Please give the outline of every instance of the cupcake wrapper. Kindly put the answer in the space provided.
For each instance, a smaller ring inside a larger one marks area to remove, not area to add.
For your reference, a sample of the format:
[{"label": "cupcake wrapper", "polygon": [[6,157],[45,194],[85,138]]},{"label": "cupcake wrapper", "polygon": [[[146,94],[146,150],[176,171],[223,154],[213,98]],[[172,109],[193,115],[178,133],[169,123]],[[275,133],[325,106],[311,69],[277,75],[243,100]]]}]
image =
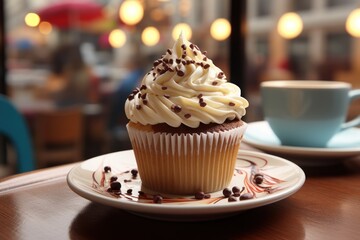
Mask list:
[{"label": "cupcake wrapper", "polygon": [[208,193],[220,190],[227,186],[230,182],[233,176],[236,158],[242,137],[246,128],[246,123],[240,127],[221,132],[193,134],[182,134],[158,133],[142,131],[132,127],[127,126],[128,131],[135,155],[140,176],[144,187],[160,193],[183,194],[193,194],[200,191]]}]

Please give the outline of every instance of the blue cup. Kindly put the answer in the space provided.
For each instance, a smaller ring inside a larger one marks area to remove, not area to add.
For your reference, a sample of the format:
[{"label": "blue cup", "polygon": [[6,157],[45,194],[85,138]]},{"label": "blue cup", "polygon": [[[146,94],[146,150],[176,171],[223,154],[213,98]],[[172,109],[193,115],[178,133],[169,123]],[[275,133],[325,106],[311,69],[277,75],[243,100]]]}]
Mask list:
[{"label": "blue cup", "polygon": [[290,81],[271,81],[263,82],[260,87],[264,117],[275,134],[279,139],[283,145],[309,147],[325,147],[331,138],[338,132],[348,128],[360,125],[360,115],[348,122],[345,123],[350,102],[356,98],[360,98],[360,89],[352,90],[350,84],[344,82],[330,81],[288,80]]}]

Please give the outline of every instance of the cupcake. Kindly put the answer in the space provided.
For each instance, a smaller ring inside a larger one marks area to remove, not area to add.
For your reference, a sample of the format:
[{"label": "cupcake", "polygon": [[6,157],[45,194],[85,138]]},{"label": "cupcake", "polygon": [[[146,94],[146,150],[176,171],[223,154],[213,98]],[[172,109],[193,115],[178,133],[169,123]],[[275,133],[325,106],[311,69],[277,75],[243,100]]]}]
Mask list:
[{"label": "cupcake", "polygon": [[240,119],[245,115],[248,101],[241,96],[239,87],[227,81],[226,77],[223,71],[214,65],[212,61],[194,44],[185,39],[181,34],[172,49],[168,49],[162,57],[154,62],[153,67],[143,78],[140,86],[129,95],[125,105],[125,110],[128,120],[127,129],[134,152],[143,187],[159,193],[190,195],[200,191],[208,193],[221,190],[229,184],[233,176],[236,158],[242,137],[246,128],[246,123]]}]

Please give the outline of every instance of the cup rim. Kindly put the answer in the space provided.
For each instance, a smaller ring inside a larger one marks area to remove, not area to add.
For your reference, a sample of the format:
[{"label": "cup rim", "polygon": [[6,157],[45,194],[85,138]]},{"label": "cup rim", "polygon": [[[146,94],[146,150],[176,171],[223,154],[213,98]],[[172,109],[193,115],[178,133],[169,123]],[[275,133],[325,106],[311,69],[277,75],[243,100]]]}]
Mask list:
[{"label": "cup rim", "polygon": [[261,87],[272,88],[281,88],[300,89],[330,89],[347,88],[351,89],[351,84],[346,82],[323,80],[325,81],[319,80],[269,80],[271,81],[266,81],[261,83],[260,85]]}]

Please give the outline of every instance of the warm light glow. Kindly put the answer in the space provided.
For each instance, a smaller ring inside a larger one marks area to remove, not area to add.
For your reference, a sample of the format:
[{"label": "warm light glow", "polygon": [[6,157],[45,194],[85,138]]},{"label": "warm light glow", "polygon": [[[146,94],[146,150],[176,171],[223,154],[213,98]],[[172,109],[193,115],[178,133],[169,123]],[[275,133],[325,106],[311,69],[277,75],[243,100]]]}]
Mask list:
[{"label": "warm light glow", "polygon": [[346,29],[349,34],[354,37],[360,37],[360,8],[353,10],[349,15],[346,22]]},{"label": "warm light glow", "polygon": [[172,36],[174,40],[177,40],[179,37],[181,32],[182,32],[186,39],[189,40],[190,40],[192,36],[192,32],[191,28],[188,24],[184,23],[180,23],[176,25],[175,25],[172,32]]},{"label": "warm light glow", "polygon": [[157,44],[159,42],[160,38],[160,34],[158,30],[154,27],[150,26],[150,27],[145,28],[142,33],[141,38],[143,43],[148,46],[153,46]]},{"label": "warm light glow", "polygon": [[38,26],[40,22],[40,16],[35,13],[28,13],[27,15],[26,13],[25,19],[24,19],[27,26],[34,27]]},{"label": "warm light glow", "polygon": [[293,12],[291,12],[284,14],[279,20],[277,28],[277,29],[280,35],[281,36],[287,39],[291,39],[296,37],[299,36],[303,29],[303,23],[301,17],[297,14]]},{"label": "warm light glow", "polygon": [[118,29],[116,29],[112,31],[111,32],[108,39],[110,44],[113,48],[119,48],[123,46],[126,42],[126,35],[123,30]]},{"label": "warm light glow", "polygon": [[45,35],[47,35],[51,33],[52,29],[52,25],[48,22],[44,21],[45,22],[41,22],[38,27],[39,28],[39,32]]},{"label": "warm light glow", "polygon": [[228,20],[223,18],[219,18],[212,23],[210,29],[210,33],[211,35],[215,40],[222,41],[226,39],[230,36],[231,31],[231,27],[229,22]]},{"label": "warm light glow", "polygon": [[121,5],[119,11],[119,16],[122,21],[126,24],[130,25],[134,25],[138,23],[142,20],[144,13],[144,9],[140,2],[137,0],[125,0]]}]

